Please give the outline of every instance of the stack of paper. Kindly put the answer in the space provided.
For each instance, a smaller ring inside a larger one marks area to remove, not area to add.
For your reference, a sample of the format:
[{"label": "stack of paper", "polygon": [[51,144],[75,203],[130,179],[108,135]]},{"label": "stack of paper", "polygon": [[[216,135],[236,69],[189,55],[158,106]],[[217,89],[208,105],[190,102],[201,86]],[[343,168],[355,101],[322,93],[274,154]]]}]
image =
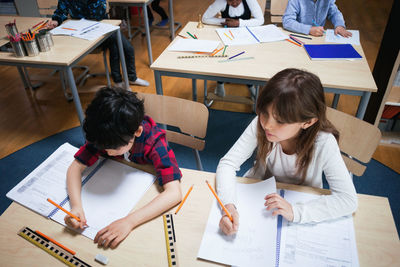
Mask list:
[{"label": "stack of paper", "polygon": [[218,41],[207,40],[191,39],[185,39],[177,38],[176,41],[171,44],[167,49],[169,51],[173,51],[194,52],[208,52],[210,53],[214,51],[218,46],[220,42]]}]

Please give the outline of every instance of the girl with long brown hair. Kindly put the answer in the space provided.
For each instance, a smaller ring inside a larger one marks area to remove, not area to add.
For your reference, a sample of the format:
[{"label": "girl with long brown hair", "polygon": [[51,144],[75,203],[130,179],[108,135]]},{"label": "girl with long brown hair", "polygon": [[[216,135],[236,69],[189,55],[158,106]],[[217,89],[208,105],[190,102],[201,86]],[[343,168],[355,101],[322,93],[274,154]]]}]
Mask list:
[{"label": "girl with long brown hair", "polygon": [[233,222],[225,215],[221,218],[220,227],[225,234],[233,234],[237,232],[239,223],[239,213],[235,208],[236,196],[236,172],[245,161],[250,157],[257,148],[255,166],[246,173],[246,177],[266,179],[273,176],[279,182],[304,185],[322,188],[322,178],[323,172],[333,194],[302,204],[292,205],[276,193],[265,196],[265,205],[267,210],[273,210],[273,215],[281,215],[289,221],[300,223],[314,223],[351,214],[357,207],[357,198],[354,186],[341,156],[338,144],[339,133],[326,117],[326,108],[322,84],[316,75],[302,70],[294,69],[285,69],[274,76],[262,90],[257,101],[257,115],[234,145],[220,161],[217,170],[217,187],[218,193],[228,211],[232,214]]}]

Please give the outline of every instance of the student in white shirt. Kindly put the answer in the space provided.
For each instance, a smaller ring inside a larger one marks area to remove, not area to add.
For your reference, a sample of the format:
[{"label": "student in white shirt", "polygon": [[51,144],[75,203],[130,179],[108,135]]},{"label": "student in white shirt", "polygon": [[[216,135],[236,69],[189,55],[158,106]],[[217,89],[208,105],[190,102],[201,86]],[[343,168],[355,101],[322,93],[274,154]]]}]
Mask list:
[{"label": "student in white shirt", "polygon": [[[201,18],[204,24],[220,25],[231,27],[259,26],[264,23],[264,17],[263,12],[258,4],[257,0],[215,0],[208,8]],[[222,97],[225,96],[225,90],[223,82],[217,82],[217,86],[215,89],[215,94]],[[255,87],[252,85],[248,85],[248,88],[252,97],[255,98]],[[220,12],[221,18],[216,17]]]},{"label": "student in white shirt", "polygon": [[233,222],[224,214],[220,221],[220,227],[223,232],[228,235],[236,233],[239,228],[239,214],[235,207],[236,197],[236,174],[243,162],[252,156],[253,152],[257,148],[255,166],[246,173],[246,177],[266,179],[273,176],[280,182],[303,185],[322,188],[322,176],[324,172],[332,194],[324,196],[306,203],[292,205],[276,193],[265,196],[264,203],[267,210],[273,210],[273,215],[281,215],[289,221],[300,223],[315,223],[351,214],[357,209],[357,196],[352,180],[341,156],[337,141],[339,137],[339,133],[326,117],[326,108],[322,84],[317,76],[311,73],[296,69],[285,69],[277,74],[269,81],[260,94],[257,103],[257,115],[234,145],[220,161],[216,173],[218,193],[224,205],[232,215]]}]

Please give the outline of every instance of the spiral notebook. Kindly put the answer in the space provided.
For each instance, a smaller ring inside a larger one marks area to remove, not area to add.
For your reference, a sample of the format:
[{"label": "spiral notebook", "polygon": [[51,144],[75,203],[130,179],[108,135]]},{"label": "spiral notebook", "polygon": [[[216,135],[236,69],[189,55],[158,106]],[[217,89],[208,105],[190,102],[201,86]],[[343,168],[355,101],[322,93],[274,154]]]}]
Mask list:
[{"label": "spiral notebook", "polygon": [[[102,159],[95,164],[84,171],[82,178],[82,189],[81,196],[87,222],[88,226],[81,234],[93,240],[97,232],[112,222],[128,214],[155,180],[154,176],[121,163],[108,159]],[[30,209],[63,225],[65,225],[64,221],[65,213],[56,208],[46,200],[48,197],[69,211],[70,207],[66,183],[66,173],[69,166],[74,159],[74,155],[78,149],[67,143],[61,146],[34,170],[11,190],[7,193],[7,197],[20,204]]]},{"label": "spiral notebook", "polygon": [[307,53],[311,60],[344,60],[357,59],[361,59],[362,57],[354,48],[351,44],[304,44],[304,47]]}]

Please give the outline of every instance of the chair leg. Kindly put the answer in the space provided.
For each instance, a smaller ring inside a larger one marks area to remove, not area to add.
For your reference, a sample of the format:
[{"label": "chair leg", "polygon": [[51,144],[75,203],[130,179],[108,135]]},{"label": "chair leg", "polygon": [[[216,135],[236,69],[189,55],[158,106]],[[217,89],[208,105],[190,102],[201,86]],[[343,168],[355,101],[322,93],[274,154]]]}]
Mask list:
[{"label": "chair leg", "polygon": [[337,107],[339,100],[340,94],[334,94],[334,96],[333,100],[332,105],[331,107],[335,109],[337,109]]},{"label": "chair leg", "polygon": [[203,168],[200,157],[199,152],[198,150],[193,149],[193,151],[195,155],[197,168],[198,170],[203,171]]},{"label": "chair leg", "polygon": [[63,92],[65,97],[68,102],[71,102],[73,99],[72,95],[67,92],[67,87],[66,74],[64,70],[60,70],[62,71],[59,71],[60,75],[61,84]]},{"label": "chair leg", "polygon": [[111,87],[111,83],[109,70],[107,60],[106,50],[104,50],[103,53],[103,59],[105,68],[105,72],[107,80],[107,86],[110,87]]},{"label": "chair leg", "polygon": [[214,100],[208,100],[207,97],[207,80],[204,80],[204,102],[205,106],[209,108],[212,104],[213,104]]}]

